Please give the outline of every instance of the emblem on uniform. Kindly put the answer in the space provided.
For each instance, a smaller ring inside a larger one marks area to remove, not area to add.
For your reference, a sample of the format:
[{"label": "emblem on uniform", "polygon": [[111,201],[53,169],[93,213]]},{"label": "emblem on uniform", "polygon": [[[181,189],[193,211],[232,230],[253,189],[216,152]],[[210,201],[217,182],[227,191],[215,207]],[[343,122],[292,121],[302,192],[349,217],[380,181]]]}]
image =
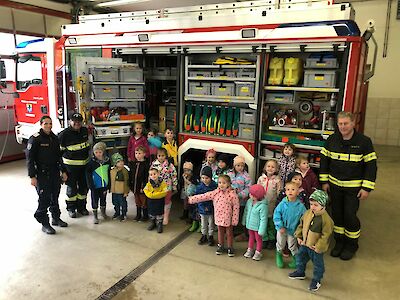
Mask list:
[{"label": "emblem on uniform", "polygon": [[33,105],[31,104],[26,104],[26,109],[28,113],[32,113],[33,109]]}]

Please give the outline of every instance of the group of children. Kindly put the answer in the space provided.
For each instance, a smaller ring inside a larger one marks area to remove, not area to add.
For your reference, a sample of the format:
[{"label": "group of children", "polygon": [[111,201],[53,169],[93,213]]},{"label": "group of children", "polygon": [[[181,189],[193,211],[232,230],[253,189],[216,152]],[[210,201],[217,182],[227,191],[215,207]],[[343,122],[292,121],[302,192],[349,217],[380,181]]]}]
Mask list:
[{"label": "group of children", "polygon": [[[194,174],[194,165],[189,160],[183,163],[180,197],[184,204],[183,218],[190,218],[192,225],[190,231],[201,231],[201,237],[197,244],[214,246],[214,228],[218,227],[218,240],[216,254],[221,255],[226,251],[229,257],[236,255],[233,247],[234,233],[238,236],[237,240],[248,240],[248,247],[243,256],[258,261],[262,258],[262,248],[276,249],[276,265],[280,268],[284,267],[283,257],[287,248],[291,257],[288,267],[297,269],[288,276],[294,279],[304,279],[306,262],[311,259],[314,264],[314,277],[308,289],[315,291],[319,289],[324,270],[323,253],[327,251],[329,238],[333,229],[333,223],[325,209],[328,197],[326,193],[318,189],[319,183],[306,158],[300,156],[296,159],[294,145],[286,144],[278,161],[268,159],[256,184],[252,185],[251,179],[246,170],[245,159],[241,156],[235,156],[231,169],[229,156],[223,153],[218,156],[215,150],[208,149],[199,174]],[[127,212],[127,197],[129,190],[133,192],[137,208],[136,221],[151,221],[148,230],[157,229],[158,234],[163,232],[163,225],[168,225],[173,193],[178,190],[177,165],[177,147],[172,129],[165,130],[165,141],[161,142],[155,131],[149,131],[146,138],[143,134],[143,125],[135,122],[133,135],[129,139],[127,152],[128,160],[128,169],[121,154],[115,153],[109,160],[105,154],[106,146],[101,141],[93,146],[93,159],[88,163],[86,175],[91,192],[94,223],[98,224],[98,206],[100,201],[100,210],[102,217],[106,219],[106,197],[108,189],[112,194],[112,201],[115,211],[113,218],[124,222]],[[227,246],[225,250],[225,238]]]}]

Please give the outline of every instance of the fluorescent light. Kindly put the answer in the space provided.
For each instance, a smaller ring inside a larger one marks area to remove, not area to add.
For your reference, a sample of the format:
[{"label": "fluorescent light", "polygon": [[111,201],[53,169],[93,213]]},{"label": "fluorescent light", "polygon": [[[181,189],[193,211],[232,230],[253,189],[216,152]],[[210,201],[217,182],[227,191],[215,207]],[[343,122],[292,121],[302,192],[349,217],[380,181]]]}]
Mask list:
[{"label": "fluorescent light", "polygon": [[99,3],[97,6],[102,7],[108,7],[119,6],[129,4],[144,2],[151,1],[149,0],[117,0],[115,1],[111,1]]}]

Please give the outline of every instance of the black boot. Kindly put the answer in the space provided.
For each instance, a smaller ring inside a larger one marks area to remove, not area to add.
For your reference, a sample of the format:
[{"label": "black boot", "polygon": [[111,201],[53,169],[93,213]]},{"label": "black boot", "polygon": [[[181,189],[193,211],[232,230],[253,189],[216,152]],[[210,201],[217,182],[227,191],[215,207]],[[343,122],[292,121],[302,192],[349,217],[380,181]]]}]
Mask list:
[{"label": "black boot", "polygon": [[162,233],[163,231],[163,220],[157,220],[157,231],[158,233]]},{"label": "black boot", "polygon": [[206,235],[202,235],[199,241],[198,242],[199,245],[203,245],[203,244],[207,243],[208,240]]},{"label": "black boot", "polygon": [[79,210],[78,213],[79,213],[83,216],[85,216],[89,215],[89,211],[85,208],[83,208]]},{"label": "black boot", "polygon": [[141,207],[137,207],[137,214],[135,218],[135,221],[139,222],[141,220],[142,216],[142,209]]},{"label": "black boot", "polygon": [[99,224],[98,213],[97,209],[94,209],[93,212],[93,223],[95,224]]},{"label": "black boot", "polygon": [[46,224],[42,224],[42,231],[46,233],[47,234],[56,234],[56,232],[54,228],[49,225],[51,224],[47,223]]},{"label": "black boot", "polygon": [[340,257],[344,247],[344,235],[335,233],[334,236],[335,241],[335,245],[333,249],[331,250],[330,255],[333,257]]},{"label": "black boot", "polygon": [[214,246],[215,244],[214,239],[212,235],[211,234],[208,238],[208,246]]},{"label": "black boot", "polygon": [[108,217],[106,213],[106,208],[105,206],[101,206],[100,209],[102,218],[105,220],[109,218]]},{"label": "black boot", "polygon": [[68,224],[62,220],[61,221],[60,217],[56,217],[52,218],[52,220],[51,225],[55,226],[64,227],[68,227]]},{"label": "black boot", "polygon": [[140,222],[147,222],[149,218],[148,214],[148,210],[147,208],[143,208],[143,209],[142,213],[143,211],[142,219],[141,217]]},{"label": "black boot", "polygon": [[77,216],[76,211],[74,210],[68,210],[69,217],[72,218],[76,218]]},{"label": "black boot", "polygon": [[355,239],[346,237],[344,239],[344,245],[340,255],[340,259],[347,261],[352,259],[358,249],[358,238]]},{"label": "black boot", "polygon": [[151,222],[147,229],[147,230],[151,231],[155,229],[156,227],[156,221],[155,219],[151,219]]}]

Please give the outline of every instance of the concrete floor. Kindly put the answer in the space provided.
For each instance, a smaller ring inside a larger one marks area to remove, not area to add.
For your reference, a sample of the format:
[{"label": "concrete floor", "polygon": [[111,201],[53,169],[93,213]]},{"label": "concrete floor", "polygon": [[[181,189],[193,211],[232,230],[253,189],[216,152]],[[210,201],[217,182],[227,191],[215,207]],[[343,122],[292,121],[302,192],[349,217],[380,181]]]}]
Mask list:
[{"label": "concrete floor", "polygon": [[[274,264],[274,252],[264,250],[264,259],[259,262],[244,259],[242,255],[246,248],[246,243],[236,243],[237,257],[215,256],[215,249],[207,246],[197,246],[198,234],[192,234],[164,256],[115,297],[115,299],[259,299],[263,298],[286,299],[399,299],[400,245],[398,237],[400,233],[399,218],[400,210],[398,177],[400,173],[400,147],[377,147],[379,158],[379,171],[376,191],[361,206],[359,215],[362,221],[362,234],[359,251],[353,260],[346,262],[325,255],[326,271],[321,289],[314,294],[307,291],[309,280],[294,281],[287,278],[288,269],[278,270]],[[37,203],[35,190],[29,185],[24,160],[0,165],[0,183],[2,214],[0,221],[1,240],[0,271],[0,299],[95,299],[185,230],[186,225],[175,216],[163,234],[146,231],[147,225],[130,221],[122,223],[115,221],[104,222],[99,225],[93,225],[90,217],[71,219],[66,216],[64,201],[64,186],[60,201],[63,219],[71,225],[67,228],[58,229],[56,236],[49,236],[42,233],[39,225],[33,217]],[[131,198],[128,216],[132,219],[136,212]],[[310,264],[307,274],[312,276]],[[107,212],[112,213],[111,204]]]}]

